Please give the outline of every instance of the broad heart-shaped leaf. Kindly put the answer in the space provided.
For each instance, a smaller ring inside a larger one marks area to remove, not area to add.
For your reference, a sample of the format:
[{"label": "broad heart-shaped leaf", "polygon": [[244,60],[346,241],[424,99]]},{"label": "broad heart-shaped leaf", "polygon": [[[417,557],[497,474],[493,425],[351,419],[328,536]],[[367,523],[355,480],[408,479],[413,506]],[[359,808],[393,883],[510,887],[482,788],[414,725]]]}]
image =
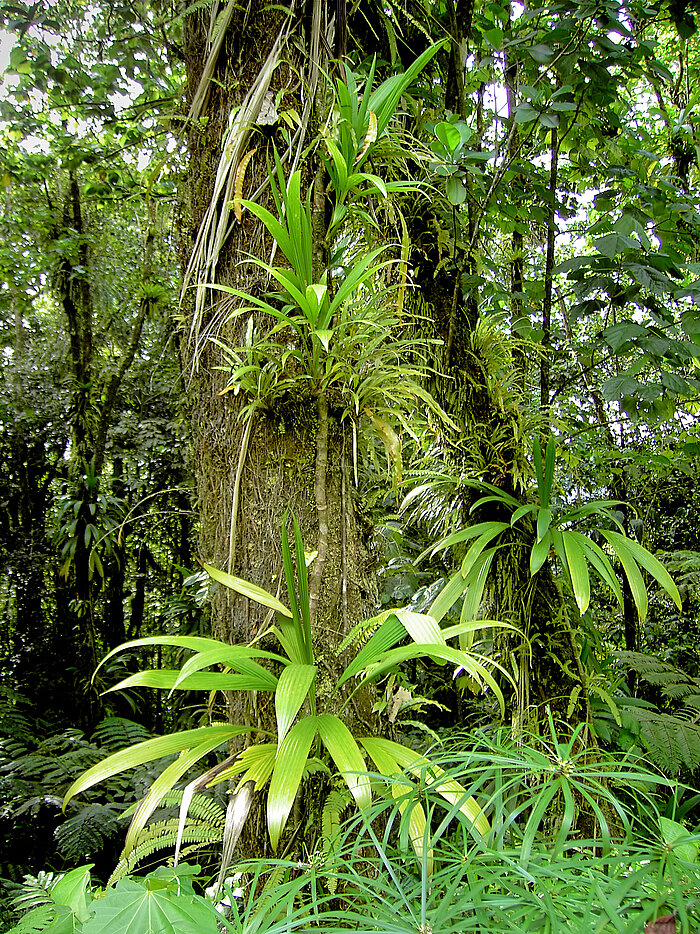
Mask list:
[{"label": "broad heart-shaped leaf", "polygon": [[50,894],[52,899],[56,904],[68,906],[79,922],[84,922],[88,916],[88,909],[87,894],[90,883],[90,871],[94,864],[88,864],[66,873],[52,888]]},{"label": "broad heart-shaped leaf", "polygon": [[287,617],[292,618],[292,612],[274,596],[262,588],[208,565],[204,563],[203,567],[211,578],[242,595]]},{"label": "broad heart-shaped leaf", "polygon": [[248,727],[228,725],[215,725],[189,730],[150,739],[114,753],[84,772],[68,789],[64,798],[64,809],[74,796],[113,776],[126,770],[160,758],[194,748],[206,742],[213,749],[236,736],[249,731]]},{"label": "broad heart-shaped leaf", "polygon": [[149,884],[150,880],[139,881],[124,878],[103,897],[94,902],[94,916],[82,927],[82,934],[184,934],[218,934],[218,922],[220,918],[214,907],[198,896],[191,894],[179,894],[176,887],[157,887]]},{"label": "broad heart-shaped leaf", "polygon": [[275,706],[278,734],[278,743],[282,742],[302,705],[307,698],[316,676],[317,670],[316,665],[304,665],[293,663],[287,666],[280,675],[275,694]]},{"label": "broad heart-shaped leaf", "polygon": [[571,584],[575,600],[581,614],[585,613],[588,607],[590,599],[590,581],[586,554],[574,532],[567,530],[562,530],[561,532]]},{"label": "broad heart-shaped leaf", "polygon": [[298,722],[287,734],[278,751],[268,793],[267,810],[268,830],[272,847],[275,852],[298,790],[311,745],[317,733],[317,717],[309,716]]},{"label": "broad heart-shaped leaf", "polygon": [[489,823],[475,799],[467,793],[463,786],[457,780],[444,778],[444,770],[433,764],[428,759],[409,748],[390,740],[379,737],[362,737],[360,742],[377,766],[380,773],[387,774],[384,768],[389,758],[396,763],[396,774],[405,769],[410,774],[418,778],[428,786],[435,784],[437,792],[453,805],[458,805],[458,809],[470,822],[478,833],[485,837],[490,831]]},{"label": "broad heart-shaped leaf", "polygon": [[629,538],[611,530],[601,530],[602,534],[612,547],[622,564],[629,582],[638,612],[640,620],[644,620],[648,607],[648,598],[642,575],[639,570],[639,566],[649,573],[672,598],[680,611],[682,607],[682,602],[676,586],[665,567],[645,548]]},{"label": "broad heart-shaped leaf", "polygon": [[354,737],[348,728],[337,716],[326,713],[318,716],[317,721],[319,735],[360,809],[368,808],[371,803],[371,787],[364,760]]}]

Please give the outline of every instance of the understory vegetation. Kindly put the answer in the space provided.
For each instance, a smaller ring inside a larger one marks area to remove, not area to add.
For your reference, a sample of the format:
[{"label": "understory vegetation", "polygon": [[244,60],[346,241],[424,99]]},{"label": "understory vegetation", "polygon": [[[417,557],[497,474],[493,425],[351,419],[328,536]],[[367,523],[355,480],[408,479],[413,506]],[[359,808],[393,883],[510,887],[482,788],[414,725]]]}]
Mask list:
[{"label": "understory vegetation", "polygon": [[565,0],[533,6],[500,0],[431,0],[236,4],[231,0],[112,2],[3,3],[0,42],[8,56],[0,94],[0,567],[0,930],[12,934],[280,934],[284,932],[665,934],[696,931],[700,912],[700,372],[700,137],[695,114],[700,42],[693,4]]}]

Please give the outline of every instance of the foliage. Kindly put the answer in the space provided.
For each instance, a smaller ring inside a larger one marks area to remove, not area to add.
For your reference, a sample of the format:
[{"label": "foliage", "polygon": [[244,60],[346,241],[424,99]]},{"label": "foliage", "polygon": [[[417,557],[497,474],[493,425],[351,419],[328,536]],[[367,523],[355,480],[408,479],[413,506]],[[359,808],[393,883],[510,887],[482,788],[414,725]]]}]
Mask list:
[{"label": "foliage", "polygon": [[[255,860],[237,864],[236,882],[225,887],[228,922],[237,932],[315,927],[331,931],[471,931],[488,934],[504,931],[612,931],[632,934],[657,917],[673,911],[681,931],[692,930],[700,876],[697,863],[698,835],[660,810],[673,785],[640,762],[610,759],[602,762],[573,752],[576,737],[552,733],[546,742],[530,736],[516,744],[502,736],[472,735],[454,736],[432,754],[450,779],[460,782],[469,794],[490,790],[491,835],[473,837],[465,821],[455,823],[457,804],[447,805],[438,786],[407,787],[404,775],[394,777],[400,791],[394,799],[377,799],[370,812],[358,814],[340,826],[332,851],[312,852],[305,862]],[[568,781],[618,819],[607,839],[586,837],[569,822],[575,803],[565,792]],[[411,844],[410,814],[418,798],[431,818],[418,852]],[[551,795],[550,778],[555,775],[556,792]]]},{"label": "foliage", "polygon": [[[61,798],[66,789],[79,775],[106,755],[126,744],[142,741],[149,733],[139,724],[116,717],[107,718],[99,724],[91,741],[77,729],[52,733],[48,724],[28,716],[19,721],[10,716],[4,718],[0,749],[0,816],[5,844],[0,852],[4,876],[16,877],[21,867],[58,866],[90,858],[102,860],[123,831],[119,819],[128,805],[156,775],[145,770],[129,779],[118,777],[77,807],[73,807],[67,816],[61,814]],[[18,708],[24,699],[12,697],[13,707]]]},{"label": "foliage", "polygon": [[[407,660],[425,658],[457,666],[480,684],[489,686],[500,699],[500,690],[480,657],[448,646],[448,640],[473,627],[468,622],[442,632],[433,617],[404,610],[389,610],[370,622],[375,631],[355,655],[328,694],[320,694],[315,683],[318,669],[312,635],[306,560],[299,527],[294,519],[295,562],[289,546],[286,525],[282,532],[285,576],[290,609],[263,589],[205,565],[214,579],[275,612],[277,623],[269,632],[278,640],[284,655],[248,646],[231,646],[199,637],[155,636],[124,645],[124,650],[139,645],[163,644],[192,649],[196,653],[177,671],[143,671],[118,684],[116,690],[137,685],[170,689],[251,690],[273,694],[278,732],[267,742],[254,744],[188,786],[210,785],[241,774],[240,786],[252,781],[257,789],[270,782],[267,799],[267,823],[271,844],[276,851],[305,772],[317,763],[324,747],[360,809],[368,809],[372,795],[362,748],[383,776],[404,768],[418,777],[431,765],[412,749],[380,737],[354,737],[340,715],[354,693]],[[181,752],[180,758],[156,781],[134,816],[125,845],[125,857],[137,846],[146,821],[167,791],[186,771],[228,739],[248,731],[245,726],[212,726],[147,741],[113,756],[91,768],[66,791],[65,805],[77,794],[124,770],[170,752]],[[461,800],[459,807],[481,833],[487,830],[479,803],[469,798]],[[441,791],[449,800],[460,799],[462,788],[447,784]],[[413,811],[416,838],[426,818],[418,806]],[[283,666],[279,677],[261,665],[258,658]],[[203,669],[222,664],[227,671],[203,673]],[[399,644],[408,636],[411,641],[407,647]]]},{"label": "foliage", "polygon": [[[533,440],[533,449],[538,502],[524,504],[506,491],[487,483],[465,482],[487,493],[473,504],[472,513],[487,504],[495,504],[511,515],[509,520],[478,522],[448,536],[429,549],[430,554],[463,543],[471,543],[458,572],[448,582],[433,603],[432,611],[439,619],[462,596],[462,620],[475,618],[478,614],[488,574],[494,557],[499,549],[508,546],[512,529],[528,516],[534,533],[534,541],[530,547],[529,568],[533,577],[541,569],[551,552],[555,554],[568,589],[582,614],[588,609],[591,593],[589,567],[612,593],[619,605],[623,607],[623,594],[610,559],[591,534],[578,531],[571,527],[590,518],[605,518],[622,528],[611,508],[620,504],[615,501],[591,501],[573,509],[565,506],[555,510],[551,501],[555,464],[555,441],[549,437],[544,463],[538,439]],[[638,543],[617,531],[609,529],[595,529],[621,564],[629,584],[640,620],[647,615],[648,599],[642,569],[650,574],[681,608],[680,595],[668,572],[655,557]]]},{"label": "foliage", "polygon": [[48,888],[47,901],[28,912],[7,934],[31,934],[48,929],[57,934],[67,931],[110,934],[122,934],[126,931],[136,934],[155,934],[159,931],[178,929],[186,934],[217,934],[220,917],[212,905],[194,891],[193,882],[200,867],[184,865],[176,868],[160,867],[145,877],[121,879],[114,887],[102,892],[92,890],[90,884],[90,864],[71,871],[53,880]]}]

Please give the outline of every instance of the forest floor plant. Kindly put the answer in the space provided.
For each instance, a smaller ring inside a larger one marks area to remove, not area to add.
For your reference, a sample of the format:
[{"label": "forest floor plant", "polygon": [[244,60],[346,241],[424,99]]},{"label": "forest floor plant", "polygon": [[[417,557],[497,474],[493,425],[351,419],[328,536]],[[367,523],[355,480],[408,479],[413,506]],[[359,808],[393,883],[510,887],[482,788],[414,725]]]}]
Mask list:
[{"label": "forest floor plant", "polygon": [[[294,557],[284,523],[282,530],[283,559],[289,608],[265,590],[208,566],[207,570],[215,581],[268,608],[277,621],[252,644],[231,646],[213,639],[164,635],[135,640],[114,651],[119,652],[143,646],[164,645],[190,649],[195,653],[177,670],[144,670],[121,681],[113,690],[146,687],[174,690],[253,691],[273,697],[276,731],[270,735],[256,727],[263,737],[190,782],[184,790],[179,838],[183,833],[189,803],[197,790],[235,778],[239,794],[247,787],[259,790],[267,785],[267,827],[272,848],[277,851],[302,782],[312,773],[335,771],[361,811],[371,808],[373,789],[365,756],[386,780],[404,770],[422,783],[432,781],[480,835],[490,832],[480,804],[457,783],[441,781],[441,770],[411,748],[380,736],[355,736],[345,721],[357,691],[412,659],[429,659],[464,672],[502,701],[502,696],[488,665],[478,654],[451,647],[448,642],[479,624],[466,622],[442,630],[432,616],[403,609],[388,610],[358,627],[356,642],[365,640],[333,686],[319,690],[317,647],[312,633],[307,560],[298,524],[293,517]],[[215,724],[152,739],[121,751],[92,767],[67,790],[65,803],[96,784],[137,765],[177,752],[180,756],[161,773],[137,809],[127,835],[124,857],[136,852],[147,822],[164,797],[197,764],[227,742],[253,732],[251,726]],[[420,848],[427,818],[419,803],[410,809],[410,836]],[[258,646],[275,640],[282,650],[274,653]],[[204,671],[222,665],[225,671]],[[229,807],[236,808],[236,795]],[[349,640],[340,649],[348,650]]]},{"label": "forest floor plant", "polygon": [[[623,756],[591,761],[577,749],[576,734],[549,721],[549,737],[527,736],[515,741],[503,731],[451,735],[427,758],[419,783],[413,767],[380,778],[393,786],[391,795],[378,797],[335,829],[331,846],[312,845],[303,859],[251,859],[231,866],[228,878],[207,890],[208,901],[193,885],[199,867],[162,867],[144,878],[124,878],[105,892],[90,888],[89,866],[82,866],[60,879],[29,880],[14,907],[28,912],[8,934],[34,934],[39,931],[135,934],[174,930],[182,934],[224,931],[236,934],[280,934],[293,931],[385,933],[500,934],[504,932],[638,934],[660,917],[672,916],[676,931],[688,934],[696,928],[700,892],[699,833],[685,827],[674,807],[679,787],[637,757]],[[490,827],[481,834],[461,803],[479,797]],[[593,816],[590,836],[581,836],[575,811],[583,805]],[[426,817],[419,840],[412,814],[418,807]]]}]

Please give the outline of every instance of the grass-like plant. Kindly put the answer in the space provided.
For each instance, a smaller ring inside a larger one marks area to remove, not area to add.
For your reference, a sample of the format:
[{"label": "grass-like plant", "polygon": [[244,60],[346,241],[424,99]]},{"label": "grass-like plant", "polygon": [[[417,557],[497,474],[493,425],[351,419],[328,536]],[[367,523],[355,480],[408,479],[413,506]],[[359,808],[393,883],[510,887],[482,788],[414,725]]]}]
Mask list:
[{"label": "grass-like plant", "polygon": [[[677,931],[692,931],[700,887],[700,866],[697,860],[699,835],[661,812],[673,784],[637,760],[613,759],[595,762],[574,751],[576,736],[555,731],[547,740],[526,736],[516,743],[504,735],[453,735],[434,756],[445,777],[460,783],[470,794],[489,795],[490,834],[475,837],[433,783],[410,788],[396,775],[397,796],[375,800],[371,810],[359,813],[339,828],[334,848],[311,855],[306,864],[252,862],[236,866],[242,875],[228,920],[237,931],[278,930],[285,920],[302,929],[320,928],[327,934],[350,930],[396,934],[415,932],[498,934],[502,932],[636,934],[660,916],[675,915]],[[583,837],[573,818],[576,806],[590,807],[593,800],[601,820],[605,810],[617,818],[603,845],[603,834]],[[416,848],[410,838],[410,810],[419,802],[428,815],[422,847]]]}]

